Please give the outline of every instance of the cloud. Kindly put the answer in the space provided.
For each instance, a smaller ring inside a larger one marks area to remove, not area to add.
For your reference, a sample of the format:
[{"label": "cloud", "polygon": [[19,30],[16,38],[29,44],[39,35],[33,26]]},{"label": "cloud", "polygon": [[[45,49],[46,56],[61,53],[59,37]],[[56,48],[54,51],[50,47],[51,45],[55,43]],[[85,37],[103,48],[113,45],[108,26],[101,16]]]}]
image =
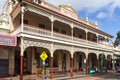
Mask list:
[{"label": "cloud", "polygon": [[3,5],[4,6],[6,0],[0,0],[0,14],[3,9]]},{"label": "cloud", "polygon": [[[111,17],[113,15],[116,8],[119,8],[120,10],[120,0],[45,0],[45,1],[50,3],[56,6],[58,6],[62,4],[66,4],[64,5],[70,4],[73,8],[79,12],[84,10],[85,12],[89,14],[90,13],[94,13],[100,10],[105,9],[105,7],[108,7],[107,10],[108,8],[108,12],[107,12]],[[0,0],[0,14],[3,8],[3,6],[6,0]],[[98,13],[97,18],[104,18],[105,17],[105,12],[101,12],[103,13],[99,12],[99,15]],[[106,15],[109,16],[107,14]]]},{"label": "cloud", "polygon": [[99,12],[97,16],[97,18],[101,19],[106,17],[108,15],[104,12]]},{"label": "cloud", "polygon": [[118,9],[120,9],[120,0],[44,0],[56,6],[59,6],[61,4],[66,4],[64,5],[70,4],[79,14],[84,13],[85,15],[83,16],[85,16],[94,15],[92,14],[96,15],[96,18],[101,19],[108,17],[109,18],[113,19],[114,15],[115,13],[116,15],[115,11]]},{"label": "cloud", "polygon": [[111,17],[114,13],[115,9],[118,8],[120,9],[120,0],[114,0],[114,1],[111,5],[109,10],[110,16]]},{"label": "cloud", "polygon": [[103,8],[113,2],[115,0],[46,0],[46,1],[51,3],[57,6],[61,4],[70,4],[74,7],[73,8],[77,10],[77,11],[86,10],[86,12],[91,13],[97,11],[102,8]]},{"label": "cloud", "polygon": [[[105,8],[106,6],[110,7],[108,8],[109,10],[108,11],[111,17],[113,15],[116,8],[119,8],[120,10],[120,0],[45,0],[45,1],[50,3],[56,6],[60,5],[61,4],[66,4],[64,5],[70,4],[75,10],[80,11],[84,10],[85,12],[89,13],[93,13],[100,10]],[[0,0],[0,13],[2,11],[3,7],[4,4],[6,0]],[[102,13],[99,13],[99,16],[96,17],[102,17],[100,16],[104,13],[100,14]]]}]

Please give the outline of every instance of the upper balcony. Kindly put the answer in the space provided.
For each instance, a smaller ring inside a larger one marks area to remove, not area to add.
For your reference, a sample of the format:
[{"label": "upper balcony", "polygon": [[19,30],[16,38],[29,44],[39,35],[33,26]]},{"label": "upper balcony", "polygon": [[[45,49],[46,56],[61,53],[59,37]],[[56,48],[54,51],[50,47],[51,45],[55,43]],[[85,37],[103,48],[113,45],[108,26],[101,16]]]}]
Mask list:
[{"label": "upper balcony", "polygon": [[35,26],[31,25],[24,25],[23,29],[23,33],[22,31],[22,27],[20,26],[12,32],[13,35],[17,35],[20,36],[21,34],[21,33],[33,36],[37,36],[40,37],[54,40],[68,43],[72,45],[75,45],[75,43],[78,47],[80,44],[81,48],[82,46],[85,47],[85,46],[88,47],[89,45],[89,48],[99,49],[103,49],[112,50],[113,47],[112,46],[108,44],[95,42],[84,39],[77,37],[73,36],[75,37],[73,37],[69,35],[59,33],[50,31],[51,30],[48,30],[40,28],[36,28]]},{"label": "upper balcony", "polygon": [[116,47],[115,46],[114,50],[120,52],[120,46]]},{"label": "upper balcony", "polygon": [[[61,5],[58,7],[52,5],[44,1],[40,0],[42,2],[38,2],[37,0],[22,0],[25,2],[29,2],[37,5],[35,6],[38,6],[39,5],[49,9],[50,10],[51,10],[58,13],[66,16],[76,20],[84,24],[86,24],[90,26],[91,27],[98,29],[98,25],[94,23],[88,22],[90,21],[79,18],[77,12],[71,7],[73,6],[67,5]],[[20,10],[19,6],[20,7],[19,5],[15,5],[14,7],[13,5],[13,11],[15,11],[15,14],[12,15],[14,16],[18,15],[17,14]]]}]

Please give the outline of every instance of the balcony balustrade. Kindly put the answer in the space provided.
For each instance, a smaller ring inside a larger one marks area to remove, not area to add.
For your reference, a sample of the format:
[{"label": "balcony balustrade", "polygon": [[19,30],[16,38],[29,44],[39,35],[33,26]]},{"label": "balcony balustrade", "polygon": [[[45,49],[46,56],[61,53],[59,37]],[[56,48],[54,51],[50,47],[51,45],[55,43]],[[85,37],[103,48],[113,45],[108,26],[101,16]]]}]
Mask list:
[{"label": "balcony balustrade", "polygon": [[76,42],[83,44],[86,44],[86,40],[85,39],[81,39],[76,37],[73,37],[73,41]]},{"label": "balcony balustrade", "polygon": [[54,38],[63,40],[72,41],[72,37],[68,35],[63,34],[65,35],[59,33],[55,33],[54,31],[53,36]]},{"label": "balcony balustrade", "polygon": [[97,42],[89,41],[86,42],[90,45],[97,46],[99,44]]},{"label": "balcony balustrade", "polygon": [[119,47],[115,47],[114,50],[119,51],[120,51],[120,47],[118,46]]},{"label": "balcony balustrade", "polygon": [[[66,41],[73,43],[83,44],[87,46],[96,47],[94,48],[98,47],[97,48],[111,49],[111,51],[113,47],[112,46],[112,45],[100,43],[89,41],[87,40],[86,42],[86,40],[74,37],[73,38],[72,40],[72,36],[58,33],[54,32],[53,33],[53,38],[52,36],[52,31],[39,28],[37,28],[34,26],[28,25],[24,25],[23,32],[24,33],[26,33],[32,35],[36,35],[45,37],[57,39],[55,40],[59,40],[63,41],[61,40],[68,42]],[[15,35],[19,35],[22,31],[21,32],[22,28],[20,27],[16,28],[11,34]]]},{"label": "balcony balustrade", "polygon": [[[30,25],[25,25],[23,30],[28,33],[33,34],[44,36],[48,36],[47,37],[51,36],[51,31],[42,29],[34,28]],[[30,28],[30,26],[31,26],[31,27]]]},{"label": "balcony balustrade", "polygon": [[116,46],[118,47],[119,50],[120,48],[120,46]]},{"label": "balcony balustrade", "polygon": [[106,48],[112,50],[113,48],[113,46],[109,44],[102,43],[98,43],[98,46],[102,48]]}]

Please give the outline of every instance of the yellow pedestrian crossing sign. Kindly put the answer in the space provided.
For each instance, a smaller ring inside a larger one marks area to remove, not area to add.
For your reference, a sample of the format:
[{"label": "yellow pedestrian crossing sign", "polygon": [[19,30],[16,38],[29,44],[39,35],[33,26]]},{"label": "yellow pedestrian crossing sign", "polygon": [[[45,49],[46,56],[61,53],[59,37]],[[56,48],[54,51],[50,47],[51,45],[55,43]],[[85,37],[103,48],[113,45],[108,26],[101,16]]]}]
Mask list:
[{"label": "yellow pedestrian crossing sign", "polygon": [[48,57],[48,56],[45,51],[43,51],[40,56],[40,57],[44,62]]}]

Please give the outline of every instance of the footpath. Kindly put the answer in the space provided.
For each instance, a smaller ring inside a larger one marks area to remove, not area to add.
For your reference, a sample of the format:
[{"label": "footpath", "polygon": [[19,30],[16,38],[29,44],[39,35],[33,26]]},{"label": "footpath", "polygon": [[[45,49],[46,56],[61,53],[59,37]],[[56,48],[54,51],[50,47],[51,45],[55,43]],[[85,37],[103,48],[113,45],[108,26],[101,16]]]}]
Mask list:
[{"label": "footpath", "polygon": [[[54,80],[120,80],[120,73],[113,73],[107,72],[109,73],[102,72],[104,73],[98,73],[91,75],[80,75],[72,77],[68,76],[66,77],[62,77],[51,79]],[[27,75],[29,76],[24,76],[24,79],[22,80],[52,80],[50,79],[43,79],[40,77],[35,76],[37,75]],[[15,77],[11,77],[5,78],[0,78],[0,80],[19,80],[19,76]]]}]

